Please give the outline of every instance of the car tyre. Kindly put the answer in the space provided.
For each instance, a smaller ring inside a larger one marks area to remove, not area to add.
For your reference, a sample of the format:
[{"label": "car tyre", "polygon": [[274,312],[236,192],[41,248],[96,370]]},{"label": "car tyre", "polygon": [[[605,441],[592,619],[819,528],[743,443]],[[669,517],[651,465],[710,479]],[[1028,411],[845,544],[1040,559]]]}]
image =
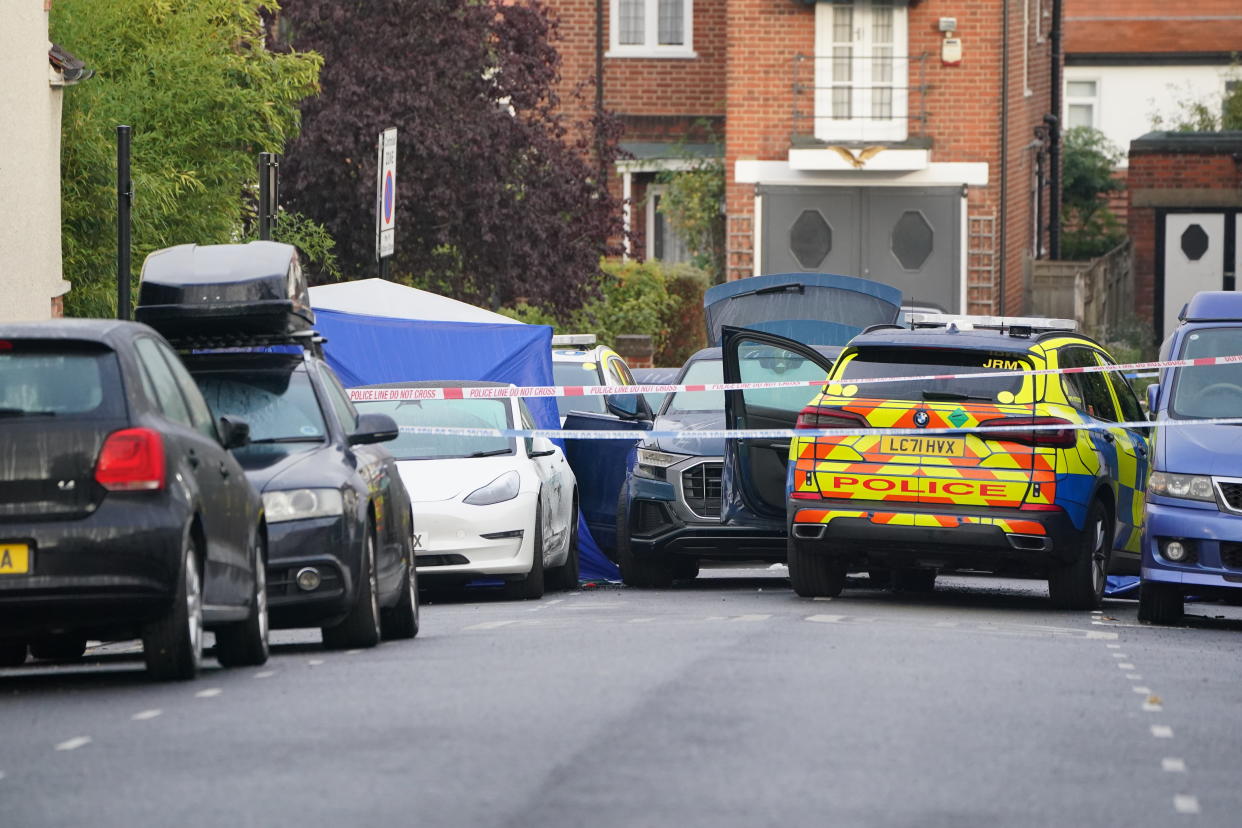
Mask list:
[{"label": "car tyre", "polygon": [[579,515],[577,508],[575,508],[572,517],[572,526],[567,554],[566,562],[552,571],[552,577],[554,588],[570,591],[578,589],[580,578],[579,537],[578,525]]},{"label": "car tyre", "polygon": [[324,646],[329,649],[371,648],[377,645],[381,638],[381,624],[378,600],[378,578],[376,562],[376,546],[374,528],[368,525],[354,606],[344,620],[334,626],[322,628],[321,633]]},{"label": "car tyre", "polygon": [[27,659],[27,645],[24,643],[0,643],[0,668],[7,668],[18,667],[24,664]]},{"label": "car tyre", "polygon": [[81,659],[85,652],[87,641],[84,636],[60,635],[32,642],[30,646],[30,653],[33,658],[44,660],[69,661]]},{"label": "car tyre", "polygon": [[933,593],[937,574],[936,570],[926,569],[900,569],[892,571],[891,576],[892,588],[896,591],[915,593]]},{"label": "car tyre", "polygon": [[893,586],[893,574],[891,570],[874,568],[868,570],[868,587],[875,589],[887,589]]},{"label": "car tyre", "polygon": [[201,664],[203,643],[202,600],[202,585],[199,566],[200,551],[192,536],[187,535],[181,557],[179,576],[171,605],[162,617],[144,627],[142,636],[144,657],[148,674],[159,681],[190,680],[196,676]]},{"label": "car tyre", "polygon": [[1174,625],[1183,619],[1185,606],[1183,590],[1179,585],[1148,581],[1142,581],[1140,588],[1138,620],[1163,625]]},{"label": "car tyre", "polygon": [[410,550],[409,560],[406,566],[402,580],[401,595],[396,605],[381,612],[381,625],[383,638],[387,640],[411,639],[417,636],[419,629],[419,605],[416,568],[413,551]]},{"label": "car tyre", "polygon": [[846,578],[845,568],[842,564],[825,555],[815,554],[802,549],[791,541],[787,541],[789,578],[795,593],[802,597],[836,597],[842,592]]},{"label": "car tyre", "polygon": [[253,545],[254,576],[252,586],[250,613],[244,621],[227,625],[216,632],[216,657],[223,667],[259,666],[267,662],[270,653],[266,574],[267,558],[262,533],[256,530],[256,535]]},{"label": "car tyre", "polygon": [[1052,602],[1057,608],[1073,610],[1089,610],[1101,607],[1109,563],[1111,524],[1103,503],[1098,499],[1091,504],[1077,554],[1071,563],[1053,569],[1049,576],[1049,591]]},{"label": "car tyre", "polygon": [[664,557],[641,560],[635,556],[632,546],[629,525],[629,511],[624,487],[619,496],[617,512],[617,563],[620,570],[623,583],[627,586],[637,588],[665,588],[671,586],[674,579],[673,564]]},{"label": "car tyre", "polygon": [[542,598],[545,590],[545,575],[543,555],[542,508],[541,502],[537,500],[536,509],[536,518],[533,538],[532,561],[531,568],[527,574],[520,580],[507,583],[505,588],[506,594],[509,598],[521,600],[532,600]]},{"label": "car tyre", "polygon": [[698,559],[679,555],[674,557],[672,566],[673,570],[673,575],[676,580],[693,580],[698,577],[700,570],[700,563]]}]

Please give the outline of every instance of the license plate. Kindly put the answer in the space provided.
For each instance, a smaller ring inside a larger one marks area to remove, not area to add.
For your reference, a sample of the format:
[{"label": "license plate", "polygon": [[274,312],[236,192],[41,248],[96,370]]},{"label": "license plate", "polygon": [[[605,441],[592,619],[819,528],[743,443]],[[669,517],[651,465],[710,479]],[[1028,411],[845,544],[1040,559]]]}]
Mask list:
[{"label": "license plate", "polygon": [[430,541],[428,532],[417,532],[412,534],[412,548],[415,553],[427,552],[430,548]]},{"label": "license plate", "polygon": [[30,570],[30,549],[28,545],[23,543],[0,543],[0,576],[7,575],[28,574]]},{"label": "license plate", "polygon": [[885,454],[898,455],[915,455],[945,457],[963,457],[965,452],[965,440],[961,438],[950,438],[927,436],[884,436],[881,440],[880,451]]}]

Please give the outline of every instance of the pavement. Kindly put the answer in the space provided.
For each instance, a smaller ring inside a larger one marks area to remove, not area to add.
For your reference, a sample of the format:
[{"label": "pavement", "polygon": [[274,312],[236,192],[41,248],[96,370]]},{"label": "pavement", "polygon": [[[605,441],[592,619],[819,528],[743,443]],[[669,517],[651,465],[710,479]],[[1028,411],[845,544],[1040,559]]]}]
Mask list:
[{"label": "pavement", "polygon": [[860,579],[834,600],[797,599],[779,567],[707,569],[698,581],[669,590],[589,589],[518,603],[484,592],[423,605],[420,637],[363,651],[324,652],[315,631],[276,632],[272,659],[262,668],[221,670],[211,658],[195,683],[151,684],[134,644],[96,646],[77,664],[38,663],[0,672],[0,826],[349,826],[370,823],[435,826],[743,826],[1236,826],[1242,823],[1242,742],[1242,608],[1193,603],[1184,627],[1139,625],[1134,601],[1109,600],[1098,614],[1052,610],[1042,581],[942,575],[932,595],[876,591]]}]

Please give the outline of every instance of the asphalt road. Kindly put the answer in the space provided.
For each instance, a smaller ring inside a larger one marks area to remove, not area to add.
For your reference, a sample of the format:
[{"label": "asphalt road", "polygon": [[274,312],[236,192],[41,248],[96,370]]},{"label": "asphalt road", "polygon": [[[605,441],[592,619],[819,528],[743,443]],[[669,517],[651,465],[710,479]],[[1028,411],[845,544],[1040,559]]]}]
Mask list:
[{"label": "asphalt road", "polygon": [[262,669],[222,670],[213,661],[194,684],[148,683],[135,647],[112,645],[92,650],[82,665],[35,665],[0,673],[0,826],[347,826],[369,824],[436,826],[1055,826],[1242,825],[1242,668],[1242,609],[1194,604],[1186,628],[1139,626],[1134,602],[1110,600],[1098,614],[1052,611],[1041,582],[943,576],[932,596],[899,595],[856,586],[832,601],[797,599],[778,570],[712,570],[694,584],[663,592],[606,588],[553,594],[539,602],[505,602],[485,595],[424,606],[419,639],[346,653],[323,652],[310,632],[277,633],[274,656]]}]

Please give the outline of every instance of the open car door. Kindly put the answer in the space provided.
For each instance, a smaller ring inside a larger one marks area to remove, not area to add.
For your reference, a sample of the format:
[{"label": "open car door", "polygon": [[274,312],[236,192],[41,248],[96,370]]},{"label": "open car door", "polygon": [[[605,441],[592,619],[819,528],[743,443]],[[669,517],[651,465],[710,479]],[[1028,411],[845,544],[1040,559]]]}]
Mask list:
[{"label": "open car door", "polygon": [[[723,477],[722,521],[783,528],[785,521],[788,459],[791,441],[789,437],[766,439],[726,439]],[[810,380],[826,380],[833,363],[832,358],[805,344],[770,333],[725,326],[722,330],[723,379],[727,383]],[[807,385],[798,387],[725,391],[725,421],[729,429],[793,429],[800,411],[822,390],[820,386]]]}]

